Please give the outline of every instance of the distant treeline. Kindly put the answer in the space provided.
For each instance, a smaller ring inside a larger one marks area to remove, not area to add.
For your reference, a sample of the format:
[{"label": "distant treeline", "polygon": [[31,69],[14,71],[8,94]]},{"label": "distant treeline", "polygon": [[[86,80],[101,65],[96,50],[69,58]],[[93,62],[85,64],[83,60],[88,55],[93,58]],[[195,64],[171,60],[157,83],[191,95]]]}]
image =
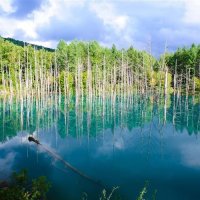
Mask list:
[{"label": "distant treeline", "polygon": [[178,48],[178,50],[173,53],[169,54],[167,54],[166,61],[170,69],[170,71],[173,75],[175,73],[175,69],[177,69],[177,73],[180,74],[186,74],[189,70],[191,76],[195,76],[199,78],[200,78],[200,45],[198,45],[192,44],[191,47],[188,47]]},{"label": "distant treeline", "polygon": [[0,38],[0,87],[2,93],[7,92],[20,95],[24,95],[37,94],[38,96],[47,95],[54,93],[63,93],[67,95],[75,94],[77,96],[83,96],[83,94],[96,95],[113,95],[117,94],[124,95],[134,92],[138,93],[153,92],[166,93],[172,91],[179,93],[194,93],[200,90],[200,46],[193,45],[189,48],[178,49],[175,53],[164,53],[158,60],[146,51],[139,51],[132,47],[120,50],[114,45],[110,48],[101,46],[96,41],[86,42],[75,40],[68,44],[64,41],[60,41],[56,50],[30,45],[26,45],[22,42],[11,39],[6,39]]},{"label": "distant treeline", "polygon": [[50,52],[54,52],[56,50],[51,48],[50,48],[39,45],[37,45],[33,44],[18,40],[11,38],[3,38],[2,36],[3,39],[12,43],[18,46],[24,47],[25,46],[31,46],[38,50],[44,49],[45,50]]}]

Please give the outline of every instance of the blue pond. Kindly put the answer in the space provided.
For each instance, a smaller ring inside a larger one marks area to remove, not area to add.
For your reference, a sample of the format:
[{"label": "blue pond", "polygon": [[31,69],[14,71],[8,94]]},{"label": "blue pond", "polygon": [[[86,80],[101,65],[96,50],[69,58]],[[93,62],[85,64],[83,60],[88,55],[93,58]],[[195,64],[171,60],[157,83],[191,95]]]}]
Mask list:
[{"label": "blue pond", "polygon": [[[149,96],[130,96],[132,97],[96,98],[91,101],[84,99],[77,101],[73,98],[67,99],[63,97],[52,97],[41,100],[31,99],[0,99],[0,179],[7,179],[15,171],[26,169],[32,178],[45,175],[53,186],[48,194],[48,200],[79,200],[86,196],[88,200],[98,199],[104,187],[108,192],[115,186],[120,186],[113,196],[126,200],[135,200],[148,180],[147,195],[149,199],[156,193],[156,199],[169,200],[191,200],[200,199],[200,142],[199,138],[200,128],[200,97],[170,96],[166,99]],[[58,155],[67,162],[94,180],[102,183],[97,184],[89,180],[67,168],[46,151],[43,147],[47,148]],[[27,137],[31,134],[41,142],[41,147],[27,141]]]}]

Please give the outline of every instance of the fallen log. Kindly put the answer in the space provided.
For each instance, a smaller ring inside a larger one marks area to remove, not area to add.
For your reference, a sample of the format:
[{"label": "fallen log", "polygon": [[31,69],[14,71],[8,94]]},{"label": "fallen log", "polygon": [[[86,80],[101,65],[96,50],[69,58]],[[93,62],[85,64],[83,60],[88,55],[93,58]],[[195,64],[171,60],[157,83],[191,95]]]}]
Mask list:
[{"label": "fallen log", "polygon": [[77,174],[86,179],[102,187],[103,188],[105,188],[100,181],[96,180],[91,177],[90,177],[79,170],[63,159],[57,154],[53,152],[39,142],[40,141],[36,139],[32,136],[29,136],[28,138],[29,142],[33,142],[41,147],[52,156],[57,160],[58,160],[64,164],[64,166],[68,168]]}]

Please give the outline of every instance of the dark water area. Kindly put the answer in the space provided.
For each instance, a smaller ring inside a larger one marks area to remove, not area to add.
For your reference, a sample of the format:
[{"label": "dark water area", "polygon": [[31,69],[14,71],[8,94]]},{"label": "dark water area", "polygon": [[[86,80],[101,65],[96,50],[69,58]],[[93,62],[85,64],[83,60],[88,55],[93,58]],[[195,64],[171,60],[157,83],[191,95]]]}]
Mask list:
[{"label": "dark water area", "polygon": [[[124,98],[96,98],[91,101],[84,99],[77,102],[74,98],[67,99],[57,97],[47,98],[42,100],[28,99],[0,99],[0,179],[8,179],[12,172],[26,168],[33,179],[44,174],[53,185],[48,195],[49,200],[60,200],[71,199],[78,200],[87,194],[87,199],[91,200],[98,199],[104,187],[109,191],[114,186],[119,186],[116,195],[126,200],[135,200],[148,180],[148,197],[152,196],[156,190],[156,199],[169,200],[183,200],[200,199],[200,142],[199,138],[200,128],[200,97],[168,96],[167,99],[148,96],[132,96]],[[58,155],[85,174],[100,182],[103,186],[96,184],[73,172],[46,152],[43,148],[28,142],[27,137],[31,134],[39,140],[42,145]]]}]

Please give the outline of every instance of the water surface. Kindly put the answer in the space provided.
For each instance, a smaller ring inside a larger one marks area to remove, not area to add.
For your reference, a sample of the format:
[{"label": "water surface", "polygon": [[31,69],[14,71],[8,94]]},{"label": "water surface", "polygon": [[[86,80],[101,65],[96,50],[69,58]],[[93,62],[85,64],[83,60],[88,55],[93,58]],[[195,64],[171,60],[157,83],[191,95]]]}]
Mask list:
[{"label": "water surface", "polygon": [[49,155],[41,148],[27,141],[27,136],[31,134],[38,138],[43,145],[59,155],[78,169],[94,179],[100,181],[105,188],[120,187],[117,193],[122,199],[131,200],[135,199],[147,181],[149,182],[148,195],[151,196],[157,189],[157,199],[168,200],[183,200],[200,199],[200,143],[199,139],[200,127],[200,102],[198,97],[178,97],[170,96],[166,99],[149,96],[133,96],[129,97],[119,97],[102,99],[97,97],[91,101],[84,99],[77,101],[73,98],[67,99],[63,97],[51,97],[40,100],[32,99],[0,99],[0,179],[7,179],[12,172],[26,168],[32,178],[42,175],[46,175],[53,185],[47,198],[51,200],[80,199],[87,194],[89,200],[97,199],[102,191],[102,187],[87,180],[68,169]]}]

